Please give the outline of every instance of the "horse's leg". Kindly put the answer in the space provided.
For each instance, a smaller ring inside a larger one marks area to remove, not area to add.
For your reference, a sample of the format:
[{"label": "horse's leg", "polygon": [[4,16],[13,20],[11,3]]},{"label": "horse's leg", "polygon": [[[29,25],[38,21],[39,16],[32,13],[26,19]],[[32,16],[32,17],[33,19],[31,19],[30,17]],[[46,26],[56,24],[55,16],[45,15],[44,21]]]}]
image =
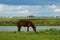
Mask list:
[{"label": "horse's leg", "polygon": [[36,32],[36,27],[32,26],[34,32]]},{"label": "horse's leg", "polygon": [[20,32],[21,28],[21,27],[22,26],[18,27],[18,32]]},{"label": "horse's leg", "polygon": [[36,27],[33,28],[34,32],[36,32]]},{"label": "horse's leg", "polygon": [[27,26],[27,33],[29,30],[29,26]]}]

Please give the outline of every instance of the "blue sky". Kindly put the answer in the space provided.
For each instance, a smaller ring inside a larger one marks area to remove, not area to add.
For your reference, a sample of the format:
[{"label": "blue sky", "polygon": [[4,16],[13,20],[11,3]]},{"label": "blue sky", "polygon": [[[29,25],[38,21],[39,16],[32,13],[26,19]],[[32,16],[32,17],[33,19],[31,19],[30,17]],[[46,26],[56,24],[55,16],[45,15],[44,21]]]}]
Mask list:
[{"label": "blue sky", "polygon": [[0,0],[0,16],[27,16],[31,15],[38,16],[60,16],[60,0]]}]

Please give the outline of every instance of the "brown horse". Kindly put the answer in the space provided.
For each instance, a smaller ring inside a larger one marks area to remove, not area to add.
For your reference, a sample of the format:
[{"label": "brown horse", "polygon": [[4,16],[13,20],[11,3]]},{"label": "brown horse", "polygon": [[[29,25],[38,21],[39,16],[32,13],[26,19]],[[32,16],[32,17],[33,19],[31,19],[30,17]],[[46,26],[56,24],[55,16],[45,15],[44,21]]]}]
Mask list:
[{"label": "brown horse", "polygon": [[29,27],[32,27],[34,32],[36,32],[36,28],[32,22],[27,20],[20,20],[17,22],[18,32],[20,32],[22,26],[27,27],[27,33],[29,31]]}]

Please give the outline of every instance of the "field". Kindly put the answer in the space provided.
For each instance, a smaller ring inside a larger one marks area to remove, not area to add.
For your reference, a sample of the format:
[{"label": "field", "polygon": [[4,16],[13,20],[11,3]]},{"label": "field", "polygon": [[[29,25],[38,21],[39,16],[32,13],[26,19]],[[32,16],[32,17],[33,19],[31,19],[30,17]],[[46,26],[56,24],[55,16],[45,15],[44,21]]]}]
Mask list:
[{"label": "field", "polygon": [[[0,32],[0,40],[60,40],[60,30],[53,28],[52,28],[48,30],[39,30],[39,31],[35,33],[36,32],[21,32],[23,31],[19,32],[15,32],[17,31],[11,32],[2,32],[4,31]],[[36,26],[60,26],[60,19],[58,18],[23,18],[25,17],[21,18],[23,17],[17,18],[13,18],[15,17],[11,18],[0,18],[0,26],[16,26],[17,22],[17,21],[22,19],[25,20],[29,20],[33,22]]]},{"label": "field", "polygon": [[60,30],[54,29],[53,28],[49,30],[40,30],[40,31],[35,33],[33,32],[0,32],[0,40],[60,40]]},{"label": "field", "polygon": [[60,18],[39,18],[41,17],[37,18],[35,17],[31,18],[25,17],[21,17],[17,18],[13,17],[14,18],[0,18],[0,26],[16,26],[17,22],[17,21],[22,19],[25,20],[29,20],[33,22],[36,26],[60,26]]}]

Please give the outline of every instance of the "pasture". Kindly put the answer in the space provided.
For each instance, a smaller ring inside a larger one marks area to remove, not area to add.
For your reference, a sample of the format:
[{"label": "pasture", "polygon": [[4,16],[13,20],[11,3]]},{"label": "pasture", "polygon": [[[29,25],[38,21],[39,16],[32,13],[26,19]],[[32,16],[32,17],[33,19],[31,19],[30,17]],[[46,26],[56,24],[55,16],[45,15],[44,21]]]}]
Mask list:
[{"label": "pasture", "polygon": [[56,29],[52,29],[54,28],[47,30],[41,30],[35,33],[36,32],[15,32],[17,31],[13,32],[0,32],[0,40],[60,40],[60,30]]},{"label": "pasture", "polygon": [[[17,31],[11,32],[6,32],[4,31],[0,32],[0,40],[60,40],[60,30],[52,28],[53,29],[45,30],[40,30],[35,33],[36,32],[22,32],[24,31],[18,32]],[[60,19],[58,18],[27,18],[23,17],[23,19],[22,17],[18,18],[13,18],[15,17],[11,18],[0,18],[0,26],[16,26],[17,21],[22,19],[26,20],[29,20],[33,22],[36,26],[60,26]]]}]

